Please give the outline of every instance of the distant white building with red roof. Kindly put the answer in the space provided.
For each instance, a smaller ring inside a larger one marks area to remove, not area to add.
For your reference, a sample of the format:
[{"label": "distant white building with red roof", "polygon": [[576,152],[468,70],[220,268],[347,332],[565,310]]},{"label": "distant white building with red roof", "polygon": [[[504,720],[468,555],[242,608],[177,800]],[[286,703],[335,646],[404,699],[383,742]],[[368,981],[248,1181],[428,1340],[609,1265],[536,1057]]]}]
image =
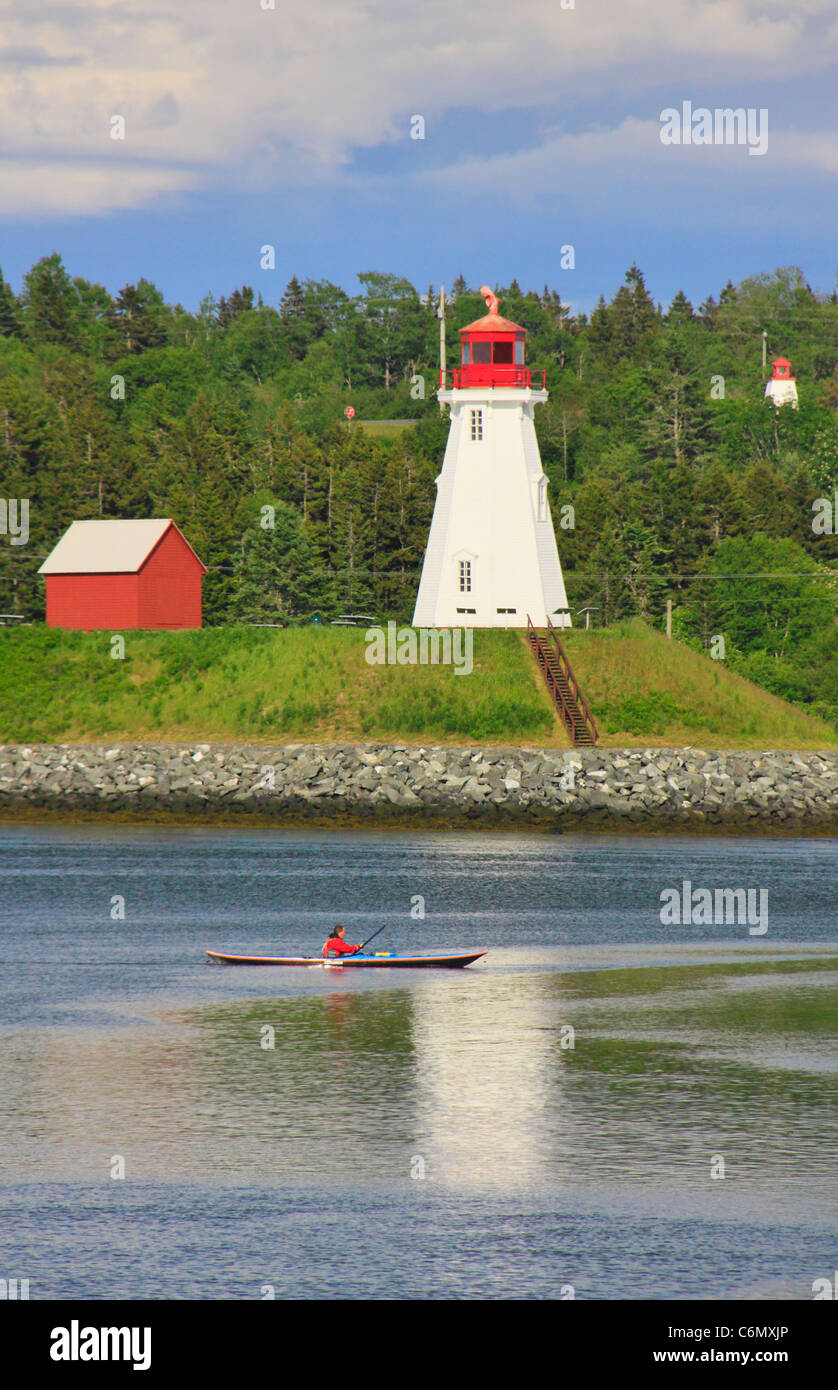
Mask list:
[{"label": "distant white building with red roof", "polygon": [[772,377],[768,382],[765,389],[765,397],[772,399],[776,407],[790,404],[794,409],[798,409],[798,397],[795,377],[791,377],[791,362],[783,357],[779,357],[772,362]]}]

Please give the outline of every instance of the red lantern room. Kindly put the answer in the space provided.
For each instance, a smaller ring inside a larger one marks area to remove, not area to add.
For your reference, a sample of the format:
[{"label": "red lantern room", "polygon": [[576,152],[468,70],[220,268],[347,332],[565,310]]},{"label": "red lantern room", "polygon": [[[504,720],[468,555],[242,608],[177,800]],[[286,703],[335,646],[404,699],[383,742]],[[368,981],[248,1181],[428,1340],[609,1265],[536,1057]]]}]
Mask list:
[{"label": "red lantern room", "polygon": [[[454,389],[497,387],[531,387],[531,372],[525,365],[525,345],[526,329],[498,314],[498,297],[485,285],[480,291],[486,299],[488,312],[485,316],[461,329],[461,367],[452,373]],[[440,387],[445,387],[445,372],[440,373]]]},{"label": "red lantern room", "polygon": [[795,379],[791,374],[791,364],[789,360],[783,357],[779,357],[772,362],[772,376],[767,383],[765,389],[765,398],[772,400],[776,407],[791,405],[794,409],[798,408],[798,399]]}]

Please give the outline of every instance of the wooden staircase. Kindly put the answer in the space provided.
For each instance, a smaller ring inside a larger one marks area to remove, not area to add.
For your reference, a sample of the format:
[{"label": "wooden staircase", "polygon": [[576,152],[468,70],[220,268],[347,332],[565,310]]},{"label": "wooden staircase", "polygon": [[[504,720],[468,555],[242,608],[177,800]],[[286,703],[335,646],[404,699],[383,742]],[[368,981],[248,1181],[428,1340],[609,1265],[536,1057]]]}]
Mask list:
[{"label": "wooden staircase", "polygon": [[596,723],[589,707],[580,690],[566,653],[559,639],[557,630],[547,618],[547,631],[541,632],[534,627],[528,614],[527,619],[527,640],[543,674],[555,706],[566,727],[574,746],[594,746],[597,741]]}]

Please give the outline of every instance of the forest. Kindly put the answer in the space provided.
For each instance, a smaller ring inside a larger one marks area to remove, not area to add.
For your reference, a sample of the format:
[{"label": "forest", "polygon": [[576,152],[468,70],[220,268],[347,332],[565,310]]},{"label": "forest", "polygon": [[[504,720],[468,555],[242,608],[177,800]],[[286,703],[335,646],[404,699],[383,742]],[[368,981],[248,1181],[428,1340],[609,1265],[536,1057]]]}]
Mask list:
[{"label": "forest", "polygon": [[[29,540],[20,547],[0,532],[0,611],[43,620],[45,599],[37,568],[71,520],[92,517],[173,516],[206,565],[205,623],[295,623],[352,612],[410,621],[449,423],[436,398],[439,355],[438,289],[419,290],[395,273],[360,272],[356,294],[326,281],[291,279],[279,295],[269,272],[190,313],[142,277],[116,294],[71,273],[57,253],[41,259],[24,277],[19,294],[0,276],[0,498],[29,500]],[[838,293],[814,291],[796,266],[753,276],[693,306],[681,291],[668,306],[655,303],[634,264],[620,285],[588,314],[574,312],[554,288],[497,287],[502,314],[527,328],[527,364],[545,371],[550,398],[535,414],[554,518],[574,523],[556,530],[572,610],[588,609],[597,628],[635,615],[660,628],[671,599],[674,637],[838,725],[838,355]],[[458,329],[486,312],[481,295],[460,276],[445,294],[448,366],[458,362]],[[800,407],[778,409],[763,397],[772,358],[790,358]]]}]

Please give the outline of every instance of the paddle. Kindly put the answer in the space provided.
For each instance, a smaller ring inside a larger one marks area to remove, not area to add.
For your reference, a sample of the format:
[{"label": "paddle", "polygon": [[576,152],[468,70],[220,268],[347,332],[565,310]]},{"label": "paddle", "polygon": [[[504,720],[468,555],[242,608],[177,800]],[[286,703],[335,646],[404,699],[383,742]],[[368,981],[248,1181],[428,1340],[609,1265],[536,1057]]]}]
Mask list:
[{"label": "paddle", "polygon": [[354,954],[359,954],[363,951],[365,946],[384,930],[387,924],[379,928],[359,946],[358,951]]}]

